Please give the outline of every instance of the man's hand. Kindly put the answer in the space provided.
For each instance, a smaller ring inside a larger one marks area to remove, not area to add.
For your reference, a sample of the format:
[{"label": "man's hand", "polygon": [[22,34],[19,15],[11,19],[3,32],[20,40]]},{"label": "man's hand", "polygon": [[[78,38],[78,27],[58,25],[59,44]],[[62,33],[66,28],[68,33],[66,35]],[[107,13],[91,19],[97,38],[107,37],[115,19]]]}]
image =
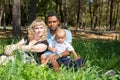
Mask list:
[{"label": "man's hand", "polygon": [[50,62],[55,62],[58,58],[55,54],[51,54],[49,57]]}]

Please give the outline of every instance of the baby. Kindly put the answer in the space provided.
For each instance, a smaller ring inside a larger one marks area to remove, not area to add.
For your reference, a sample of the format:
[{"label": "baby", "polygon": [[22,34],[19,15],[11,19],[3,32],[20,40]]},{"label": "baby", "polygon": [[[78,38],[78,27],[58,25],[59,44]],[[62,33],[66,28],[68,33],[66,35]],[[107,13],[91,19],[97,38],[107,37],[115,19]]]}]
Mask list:
[{"label": "baby", "polygon": [[[61,57],[61,53],[65,51],[66,50],[67,50],[73,54],[74,55],[74,59],[77,60],[79,58],[77,54],[71,44],[65,41],[66,39],[66,33],[64,29],[58,29],[55,36],[55,40],[54,40],[50,43],[49,44],[48,50],[51,51],[50,53],[46,55],[47,54],[43,54],[41,55],[41,59],[42,63],[41,61],[42,65],[40,66],[42,66],[46,65],[49,61],[49,56],[52,54],[57,55],[55,56]],[[45,58],[42,58],[43,57]],[[43,59],[44,59],[44,60],[43,61]]]}]

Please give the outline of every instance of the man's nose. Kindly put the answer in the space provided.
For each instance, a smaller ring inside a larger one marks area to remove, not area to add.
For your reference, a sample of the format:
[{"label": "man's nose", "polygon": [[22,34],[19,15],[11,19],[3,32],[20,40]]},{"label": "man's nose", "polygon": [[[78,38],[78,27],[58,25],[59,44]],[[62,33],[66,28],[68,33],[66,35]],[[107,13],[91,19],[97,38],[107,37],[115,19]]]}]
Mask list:
[{"label": "man's nose", "polygon": [[51,22],[51,26],[52,25],[55,23]]}]

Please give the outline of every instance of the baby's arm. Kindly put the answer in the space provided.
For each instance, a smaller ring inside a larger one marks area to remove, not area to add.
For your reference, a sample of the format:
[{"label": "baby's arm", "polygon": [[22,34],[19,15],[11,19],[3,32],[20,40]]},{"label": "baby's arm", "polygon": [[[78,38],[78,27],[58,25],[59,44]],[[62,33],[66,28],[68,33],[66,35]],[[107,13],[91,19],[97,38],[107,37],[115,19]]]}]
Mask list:
[{"label": "baby's arm", "polygon": [[73,56],[74,54],[74,59],[77,60],[79,58],[76,52],[74,51],[72,51]]}]

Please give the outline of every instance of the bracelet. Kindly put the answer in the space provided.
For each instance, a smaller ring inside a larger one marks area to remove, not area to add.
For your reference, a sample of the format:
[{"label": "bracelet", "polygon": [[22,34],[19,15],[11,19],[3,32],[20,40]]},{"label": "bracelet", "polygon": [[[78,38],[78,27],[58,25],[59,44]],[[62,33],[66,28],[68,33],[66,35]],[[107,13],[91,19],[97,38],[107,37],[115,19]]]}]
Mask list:
[{"label": "bracelet", "polygon": [[63,56],[59,53],[56,53],[56,56],[60,58],[61,57]]},{"label": "bracelet", "polygon": [[14,46],[13,44],[11,47],[12,50],[15,50],[16,48],[15,44]]}]

